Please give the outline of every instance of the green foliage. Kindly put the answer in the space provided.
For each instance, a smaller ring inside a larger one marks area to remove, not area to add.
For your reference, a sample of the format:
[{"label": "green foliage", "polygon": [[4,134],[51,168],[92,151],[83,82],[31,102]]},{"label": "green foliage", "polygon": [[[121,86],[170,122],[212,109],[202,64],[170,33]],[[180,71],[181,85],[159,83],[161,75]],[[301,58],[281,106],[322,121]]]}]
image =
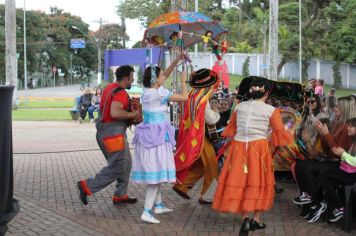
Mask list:
[{"label": "green foliage", "polygon": [[250,57],[247,57],[244,62],[243,65],[242,70],[242,74],[243,78],[245,78],[249,76],[250,75],[249,72],[249,67]]},{"label": "green foliage", "polygon": [[236,45],[236,52],[243,53],[251,53],[253,49],[253,47],[249,45],[250,44],[246,41],[241,41],[243,42],[237,42]]},{"label": "green foliage", "polygon": [[342,83],[342,79],[340,71],[340,62],[338,61],[333,65],[332,69],[333,67],[333,74],[334,82],[333,87],[337,89],[341,88]]},{"label": "green foliage", "polygon": [[[103,39],[101,45],[103,50],[110,46],[114,48],[122,48],[123,31],[121,26],[116,24],[103,25],[101,32],[90,32],[87,24],[82,21],[80,17],[72,15],[56,7],[51,7],[49,14],[39,11],[26,11],[26,19],[27,65],[28,77],[34,77],[46,81],[53,77],[51,70],[52,66],[56,66],[57,68],[61,69],[67,83],[70,81],[70,66],[72,57],[74,76],[73,75],[74,82],[77,77],[89,76],[89,72],[97,69],[97,39],[99,35]],[[23,9],[17,9],[16,14],[17,30],[16,28],[17,42],[17,52],[19,53],[18,68],[18,77],[20,84],[24,84],[24,65],[23,32]],[[0,83],[5,80],[5,31],[4,27],[5,23],[5,6],[0,3],[0,59]],[[70,40],[73,38],[85,38],[86,43],[86,47],[75,51],[70,48]],[[126,34],[125,39],[129,39]]]}]

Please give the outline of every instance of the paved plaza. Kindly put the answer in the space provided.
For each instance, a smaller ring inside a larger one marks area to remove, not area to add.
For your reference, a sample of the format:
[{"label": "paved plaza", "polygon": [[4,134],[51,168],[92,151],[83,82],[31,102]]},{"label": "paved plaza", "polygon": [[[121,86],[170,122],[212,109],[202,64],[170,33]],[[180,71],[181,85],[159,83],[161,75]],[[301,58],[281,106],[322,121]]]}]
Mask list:
[{"label": "paved plaza", "polygon": [[[9,232],[5,235],[137,235],[237,235],[242,221],[240,216],[218,213],[212,210],[210,206],[203,206],[198,203],[199,191],[200,186],[196,186],[190,193],[193,199],[189,201],[181,198],[171,190],[171,185],[165,185],[162,192],[164,201],[168,207],[173,208],[175,212],[158,216],[161,224],[153,225],[142,222],[139,218],[143,208],[145,186],[130,183],[129,194],[138,198],[138,204],[114,206],[110,200],[114,189],[113,185],[90,197],[90,203],[86,206],[82,205],[78,197],[76,182],[80,179],[92,176],[105,164],[105,160],[98,148],[95,139],[95,126],[90,123],[79,124],[75,122],[13,122],[14,160],[14,186],[15,198],[19,200],[21,208],[20,212],[9,224]],[[293,183],[280,183],[285,188],[285,192],[276,196],[274,207],[270,212],[264,214],[264,221],[267,225],[267,230],[253,233],[249,235],[350,235],[355,234],[356,228],[351,234],[343,233],[341,225],[342,221],[337,224],[328,224],[320,220],[313,224],[307,223],[299,217],[299,210],[291,201],[297,191]],[[128,130],[130,139],[134,133]]]}]

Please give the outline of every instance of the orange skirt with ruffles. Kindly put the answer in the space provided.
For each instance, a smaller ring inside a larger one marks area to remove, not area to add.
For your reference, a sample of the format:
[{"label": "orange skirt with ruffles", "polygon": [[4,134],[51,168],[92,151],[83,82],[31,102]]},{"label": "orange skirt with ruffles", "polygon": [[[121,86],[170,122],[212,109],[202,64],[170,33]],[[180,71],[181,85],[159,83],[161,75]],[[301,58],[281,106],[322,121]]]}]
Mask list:
[{"label": "orange skirt with ruffles", "polygon": [[257,211],[265,211],[271,209],[273,205],[273,201],[275,192],[274,187],[275,183],[272,156],[268,140],[263,139],[254,141],[248,143],[239,141],[234,140],[229,146],[228,154],[218,181],[218,186],[214,198],[212,208],[218,211],[237,213],[245,213]]}]

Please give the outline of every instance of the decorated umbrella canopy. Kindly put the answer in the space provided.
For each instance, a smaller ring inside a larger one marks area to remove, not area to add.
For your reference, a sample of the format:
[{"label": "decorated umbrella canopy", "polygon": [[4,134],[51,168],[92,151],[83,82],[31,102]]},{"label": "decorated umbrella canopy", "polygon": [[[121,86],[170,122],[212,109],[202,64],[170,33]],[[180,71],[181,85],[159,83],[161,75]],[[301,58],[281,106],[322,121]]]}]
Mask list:
[{"label": "decorated umbrella canopy", "polygon": [[180,31],[184,32],[183,33],[183,41],[182,46],[184,49],[194,44],[199,42],[203,42],[202,36],[205,36],[207,32],[211,31],[211,40],[217,41],[222,34],[227,33],[227,30],[226,30],[216,22],[211,19],[205,15],[201,13],[197,12],[173,12],[164,14],[155,19],[149,26],[145,32],[144,39],[148,38],[151,42],[154,41],[160,41],[159,43],[168,43],[168,47],[172,41],[172,36]]}]

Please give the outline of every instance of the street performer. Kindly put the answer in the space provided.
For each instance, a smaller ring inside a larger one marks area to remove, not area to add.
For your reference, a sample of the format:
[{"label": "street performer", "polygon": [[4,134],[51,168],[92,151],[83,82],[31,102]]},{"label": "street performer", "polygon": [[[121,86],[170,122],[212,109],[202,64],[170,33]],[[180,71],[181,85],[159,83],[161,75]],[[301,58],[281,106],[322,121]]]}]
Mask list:
[{"label": "street performer", "polygon": [[184,105],[184,110],[180,125],[177,142],[176,155],[175,153],[176,174],[178,183],[174,185],[173,190],[182,197],[186,199],[191,199],[187,193],[188,189],[192,188],[202,176],[204,180],[199,201],[200,204],[211,204],[211,201],[205,200],[206,196],[217,182],[218,170],[218,165],[213,145],[208,139],[205,134],[205,123],[210,125],[215,124],[219,121],[220,117],[219,112],[212,110],[209,103],[209,99],[213,94],[214,86],[218,81],[218,75],[214,71],[207,69],[200,69],[192,74],[189,82],[192,89],[189,94],[188,100]]},{"label": "street performer", "polygon": [[89,203],[88,196],[103,189],[112,183],[117,180],[116,190],[112,198],[113,204],[126,203],[135,203],[138,199],[128,197],[127,190],[130,174],[132,164],[132,160],[127,139],[126,130],[129,125],[129,121],[135,118],[139,115],[139,111],[129,111],[130,108],[129,103],[130,99],[125,89],[130,89],[133,80],[134,69],[128,65],[123,65],[118,68],[115,73],[116,77],[116,82],[110,84],[104,89],[100,105],[100,109],[102,116],[96,122],[97,131],[96,136],[98,144],[108,163],[107,166],[103,167],[95,177],[79,181],[77,184],[80,194],[80,199],[85,206]]},{"label": "street performer", "polygon": [[[269,95],[271,88],[271,83],[267,79],[258,77],[251,82],[249,92],[252,98],[251,100],[242,102],[236,105],[229,123],[221,135],[231,138],[232,140],[228,148],[227,154],[222,171],[220,175],[212,207],[217,211],[243,214],[244,221],[239,232],[245,235],[251,230],[256,230],[263,229],[267,226],[261,221],[261,213],[272,208],[275,192],[274,187],[275,183],[273,165],[272,152],[270,148],[268,137],[270,127],[272,131],[270,141],[274,147],[286,145],[292,143],[292,137],[289,132],[284,127],[280,114],[280,110],[265,103]],[[250,213],[253,219],[248,219]]]}]

